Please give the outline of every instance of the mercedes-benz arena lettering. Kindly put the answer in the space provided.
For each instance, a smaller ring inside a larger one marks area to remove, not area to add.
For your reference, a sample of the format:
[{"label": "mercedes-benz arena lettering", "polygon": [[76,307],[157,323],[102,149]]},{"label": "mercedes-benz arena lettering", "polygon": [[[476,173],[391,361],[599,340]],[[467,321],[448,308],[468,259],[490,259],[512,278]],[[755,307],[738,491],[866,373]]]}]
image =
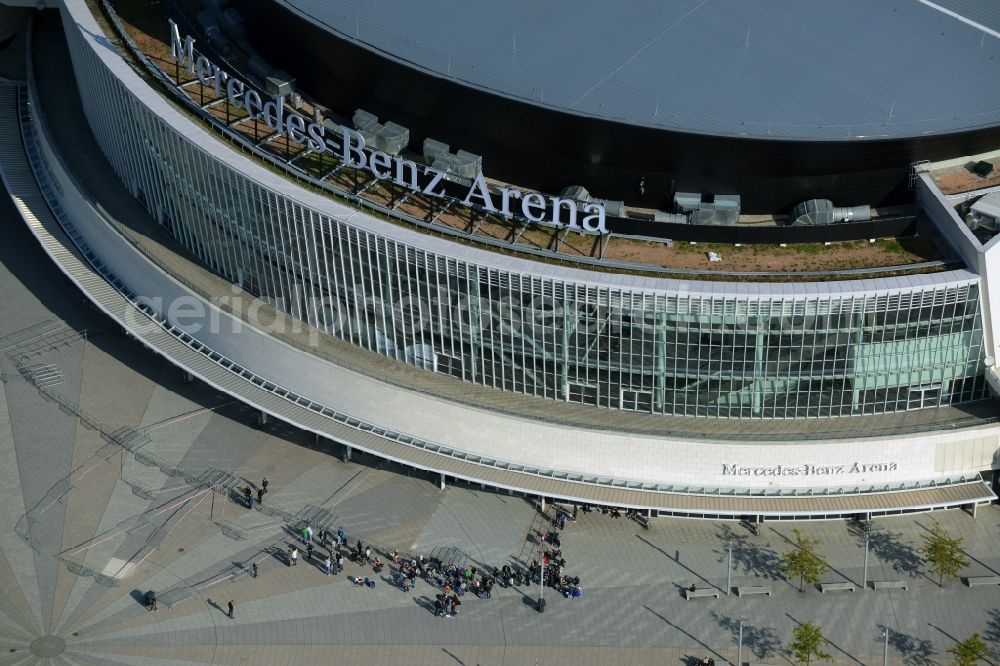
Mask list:
[{"label": "mercedes-benz arena lettering", "polygon": [[[263,118],[267,126],[298,143],[306,143],[311,151],[320,154],[327,152],[340,153],[342,162],[369,171],[376,179],[387,180],[422,194],[438,197],[446,197],[445,187],[449,182],[444,171],[377,150],[366,150],[365,140],[361,133],[342,125],[337,128],[339,136],[328,136],[323,123],[308,121],[295,112],[285,112],[286,99],[280,95],[264,103],[259,94],[202,55],[194,56],[194,38],[187,36],[182,40],[177,24],[171,20],[171,55],[179,65],[186,68],[203,85],[212,87],[217,95],[225,94],[229,104],[238,109],[244,109],[251,118]],[[536,192],[525,193],[514,187],[502,187],[499,197],[499,208],[494,202],[483,175],[479,170],[461,201],[467,206],[475,206],[508,218],[512,215],[511,206],[516,205],[522,217],[532,222],[596,233],[607,233],[605,205],[598,203],[581,203],[569,198],[542,195]],[[578,221],[578,207],[586,214]]]},{"label": "mercedes-benz arena lettering", "polygon": [[[807,277],[789,264],[766,281],[749,274],[719,272],[713,281],[600,264],[607,233],[605,203],[568,193],[542,195],[533,178],[494,180],[488,156],[464,177],[406,150],[384,149],[385,132],[348,121],[301,90],[282,88],[300,72],[257,78],[217,37],[191,36],[197,19],[180,11],[156,18],[163,31],[141,35],[118,19],[113,0],[103,4],[100,22],[86,0],[56,0],[61,22],[34,20],[28,84],[18,90],[22,159],[35,177],[30,183],[10,176],[17,165],[8,158],[0,168],[24,219],[57,265],[110,317],[186,373],[232,395],[260,412],[326,439],[438,475],[556,500],[635,507],[653,514],[736,517],[869,515],[976,505],[995,497],[980,474],[1000,467],[1000,413],[991,388],[1000,351],[993,275],[1000,267],[993,245],[979,241],[926,172],[913,170],[912,215],[943,251],[941,261]],[[115,219],[74,174],[73,134],[98,148],[144,219]],[[443,210],[470,228],[512,218],[490,243],[472,242],[437,221]],[[567,245],[594,248],[585,261],[538,259],[548,248]],[[57,79],[74,77],[80,107],[59,100]],[[285,12],[310,3],[281,1],[272,8]],[[316,179],[303,175],[302,162],[315,167]],[[450,126],[441,125],[434,134],[447,141]]]}]

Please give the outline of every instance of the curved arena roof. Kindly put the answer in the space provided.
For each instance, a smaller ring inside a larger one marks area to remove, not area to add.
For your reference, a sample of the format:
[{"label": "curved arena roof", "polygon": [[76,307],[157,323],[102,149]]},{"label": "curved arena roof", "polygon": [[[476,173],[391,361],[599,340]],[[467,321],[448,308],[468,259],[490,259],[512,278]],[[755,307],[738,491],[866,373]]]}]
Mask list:
[{"label": "curved arena roof", "polygon": [[845,139],[950,133],[1000,124],[1000,3],[995,0],[696,0],[609,2],[605,0],[511,0],[490,3],[455,0],[274,0],[339,36],[439,76],[552,108],[588,116],[699,133],[801,139]]}]

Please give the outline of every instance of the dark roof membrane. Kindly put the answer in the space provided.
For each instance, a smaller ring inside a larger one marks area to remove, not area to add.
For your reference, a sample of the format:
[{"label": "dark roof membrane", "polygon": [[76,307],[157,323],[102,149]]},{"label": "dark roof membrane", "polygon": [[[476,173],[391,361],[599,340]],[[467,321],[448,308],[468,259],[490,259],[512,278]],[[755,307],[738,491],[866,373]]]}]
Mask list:
[{"label": "dark roof membrane", "polygon": [[467,2],[459,0],[277,0],[335,34],[439,76],[537,104],[590,116],[700,133],[814,139],[909,136],[943,134],[1000,124],[1000,3],[995,0],[681,0],[636,0],[624,3],[590,0]]}]

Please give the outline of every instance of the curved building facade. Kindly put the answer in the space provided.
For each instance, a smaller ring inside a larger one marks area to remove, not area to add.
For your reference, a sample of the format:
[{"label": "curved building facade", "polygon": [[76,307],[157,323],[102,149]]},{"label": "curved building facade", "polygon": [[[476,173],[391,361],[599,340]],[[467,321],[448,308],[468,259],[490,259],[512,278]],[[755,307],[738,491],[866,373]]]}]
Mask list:
[{"label": "curved building facade", "polygon": [[450,254],[427,250],[303,204],[290,195],[269,190],[170,128],[134,100],[131,91],[91,60],[77,64],[85,110],[113,167],[157,220],[206,266],[288,314],[364,348],[425,368],[498,389],[595,406],[672,415],[753,418],[821,417],[894,412],[984,398],[978,279],[964,271],[827,285],[706,283],[636,278],[633,287],[599,273],[564,276],[565,271],[534,266],[512,271],[496,254],[472,258],[457,244]]},{"label": "curved building facade", "polygon": [[[403,417],[411,417],[412,430],[395,441],[422,447],[422,468],[446,470],[427,459],[454,455],[484,470],[464,477],[496,484],[496,467],[582,484],[606,484],[653,491],[682,486],[695,496],[732,488],[783,490],[875,486],[882,479],[914,487],[989,467],[1000,440],[988,427],[966,436],[915,434],[865,442],[861,437],[840,441],[827,432],[790,445],[777,421],[812,422],[831,416],[875,424],[894,415],[981,402],[987,395],[992,339],[986,320],[987,290],[977,267],[875,279],[822,282],[698,282],[589,271],[506,256],[416,232],[312,192],[256,164],[177,111],[115,51],[94,37],[95,24],[83,0],[64,1],[63,25],[84,113],[97,144],[128,191],[201,269],[348,348],[379,354],[383,362],[454,389],[529,406],[536,414],[557,403],[588,425],[533,418],[514,410],[485,413],[460,400],[446,403],[387,384],[382,390],[395,407],[381,414],[377,378],[359,379],[355,394],[342,393],[349,370],[333,372],[327,361],[272,340],[182,327],[178,313],[158,300],[183,293],[182,280],[162,261],[153,269],[123,235],[95,220],[81,227],[91,249],[119,277],[111,283],[168,328],[181,326],[184,345],[218,349],[231,371],[270,391],[284,386],[282,397],[319,415],[342,414],[344,423],[387,438]],[[708,434],[720,423],[760,423],[754,445],[732,436]],[[703,416],[707,433],[701,438],[669,436],[672,420]],[[94,211],[66,194],[60,204],[86,217]],[[624,423],[629,411],[648,421],[643,435]],[[827,457],[851,456],[847,465],[825,467]],[[789,469],[814,470],[797,479],[783,478]],[[323,433],[313,417],[301,426]],[[259,409],[278,414],[270,398]],[[433,432],[448,442],[432,445]]]}]

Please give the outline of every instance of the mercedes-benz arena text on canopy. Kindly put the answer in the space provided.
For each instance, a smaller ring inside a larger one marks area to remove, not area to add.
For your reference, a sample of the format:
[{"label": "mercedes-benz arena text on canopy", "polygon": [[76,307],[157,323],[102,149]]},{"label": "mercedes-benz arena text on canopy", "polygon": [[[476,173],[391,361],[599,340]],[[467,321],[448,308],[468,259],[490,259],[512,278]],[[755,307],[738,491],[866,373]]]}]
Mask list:
[{"label": "mercedes-benz arena text on canopy", "polygon": [[[390,206],[373,207],[356,193],[330,194],[235,131],[219,105],[238,107],[350,174],[367,172],[431,207],[469,203],[538,217],[558,234],[599,232],[605,210],[598,204],[573,208],[560,197],[474,177],[462,181],[418,161],[363,145],[359,129],[321,123],[266,95],[228,63],[200,52],[183,31],[164,30],[164,44],[218,102],[196,100],[141,52],[105,45],[127,35],[102,29],[83,0],[60,1],[63,32],[85,117],[65,118],[102,149],[115,175],[148,213],[148,227],[170,235],[184,251],[147,243],[91,207],[63,157],[74,147],[60,144],[47,123],[58,103],[30,82],[23,111],[27,158],[53,209],[32,214],[57,220],[115,289],[96,289],[70,265],[76,255],[52,252],[53,258],[97,304],[152,348],[190,373],[275,417],[334,441],[442,475],[567,501],[614,504],[679,515],[821,516],[889,512],[971,504],[991,498],[978,473],[997,466],[998,434],[986,376],[993,370],[995,338],[981,266],[953,263],[892,276],[818,282],[675,279],[538,261],[425,233],[420,224]],[[32,224],[43,246],[59,240]],[[105,302],[113,297],[132,308],[126,314]]]}]

